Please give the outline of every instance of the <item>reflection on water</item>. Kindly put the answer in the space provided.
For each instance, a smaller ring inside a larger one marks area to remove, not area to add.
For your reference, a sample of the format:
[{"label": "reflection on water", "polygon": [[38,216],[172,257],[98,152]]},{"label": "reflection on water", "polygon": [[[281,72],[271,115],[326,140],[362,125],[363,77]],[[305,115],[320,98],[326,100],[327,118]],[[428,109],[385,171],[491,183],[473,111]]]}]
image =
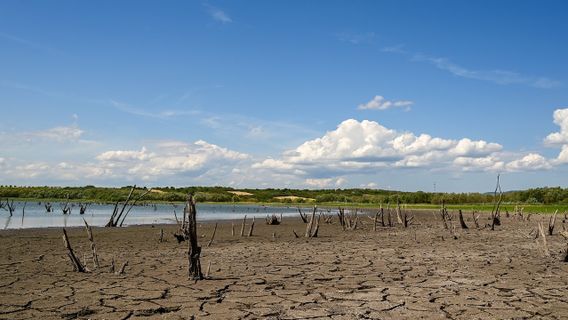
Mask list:
[{"label": "reflection on water", "polygon": [[[13,202],[17,209],[11,218],[7,212],[0,211],[0,225],[7,229],[47,227],[60,227],[83,226],[83,217],[91,226],[105,226],[112,213],[114,205],[106,204],[92,204],[87,207],[83,215],[79,214],[79,204],[72,204],[71,214],[63,214],[55,204],[52,212],[47,212],[45,204],[41,202],[27,203],[23,212],[24,202]],[[197,217],[198,221],[241,219],[245,214],[249,217],[263,218],[267,215],[277,214],[285,217],[298,215],[296,207],[271,207],[260,205],[232,205],[210,204],[197,204]],[[174,214],[181,220],[183,216],[183,205],[159,204],[150,204],[152,205],[136,206],[132,208],[125,221],[124,225],[153,224],[174,224],[176,220]],[[16,219],[18,211],[21,215],[21,219]]]}]

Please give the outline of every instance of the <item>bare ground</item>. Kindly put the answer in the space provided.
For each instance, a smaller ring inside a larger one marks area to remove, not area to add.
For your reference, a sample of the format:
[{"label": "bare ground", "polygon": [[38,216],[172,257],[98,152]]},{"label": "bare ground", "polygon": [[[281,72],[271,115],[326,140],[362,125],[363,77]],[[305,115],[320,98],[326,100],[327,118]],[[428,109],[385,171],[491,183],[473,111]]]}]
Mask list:
[{"label": "bare ground", "polygon": [[[198,229],[203,247],[202,262],[204,273],[211,262],[210,279],[196,282],[187,279],[187,243],[178,244],[172,235],[177,226],[140,226],[124,228],[93,228],[102,267],[88,273],[73,272],[63,245],[61,229],[9,230],[0,232],[0,319],[192,319],[348,319],[568,319],[568,263],[563,262],[567,241],[557,233],[547,238],[551,256],[547,258],[542,249],[530,235],[540,217],[534,216],[528,222],[513,218],[503,218],[503,225],[495,231],[473,228],[473,221],[467,219],[470,229],[462,230],[456,224],[457,240],[444,228],[438,216],[431,212],[416,212],[416,224],[408,228],[381,228],[373,233],[371,219],[363,218],[361,227],[354,231],[342,231],[335,218],[333,225],[322,223],[318,239],[295,238],[292,229],[303,236],[305,226],[299,218],[285,220],[281,226],[269,226],[257,220],[253,237],[240,237],[240,222],[235,222],[235,237],[231,236],[231,222],[220,223],[212,247],[205,247],[213,230],[213,224],[201,224]],[[87,236],[83,227],[67,230],[76,253],[93,269]],[[108,271],[113,256],[118,268],[128,259],[125,275],[118,275]],[[166,242],[158,242],[160,229],[164,229]],[[555,228],[562,230],[563,220],[559,219]],[[481,222],[488,223],[486,215]]]}]

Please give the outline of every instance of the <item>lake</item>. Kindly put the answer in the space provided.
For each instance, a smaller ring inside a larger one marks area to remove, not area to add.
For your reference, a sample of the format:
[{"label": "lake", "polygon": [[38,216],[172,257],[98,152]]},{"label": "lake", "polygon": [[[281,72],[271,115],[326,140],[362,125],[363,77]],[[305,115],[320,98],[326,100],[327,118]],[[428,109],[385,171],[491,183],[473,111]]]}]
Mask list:
[{"label": "lake", "polygon": [[[52,213],[47,213],[43,202],[28,202],[25,207],[25,214],[22,215],[23,202],[14,202],[15,210],[11,218],[7,210],[0,209],[0,228],[7,229],[35,228],[46,227],[61,227],[84,226],[83,217],[91,226],[104,226],[108,221],[115,205],[107,204],[90,204],[82,216],[79,212],[79,204],[71,202],[72,209],[70,214],[62,214],[63,203],[52,203]],[[298,216],[298,211],[296,207],[283,206],[279,207],[256,205],[201,204],[197,204],[197,221],[229,220],[242,219],[246,214],[248,219],[254,217],[263,219],[268,215],[274,214],[285,217]],[[183,204],[153,204],[149,205],[134,206],[125,220],[124,225],[159,224],[175,224],[174,209],[180,221],[183,217]],[[302,209],[307,213],[311,209]]]}]

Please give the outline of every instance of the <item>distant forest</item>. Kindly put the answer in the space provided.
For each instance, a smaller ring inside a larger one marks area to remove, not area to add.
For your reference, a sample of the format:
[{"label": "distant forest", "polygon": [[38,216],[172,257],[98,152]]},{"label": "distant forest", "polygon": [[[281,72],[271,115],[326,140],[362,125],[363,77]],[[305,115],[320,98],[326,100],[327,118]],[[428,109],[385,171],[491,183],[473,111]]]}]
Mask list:
[{"label": "distant forest", "polygon": [[[193,193],[198,202],[229,202],[288,203],[362,203],[377,204],[396,203],[397,199],[402,203],[411,204],[439,204],[443,201],[447,204],[480,204],[493,202],[494,198],[493,193],[434,193],[418,191],[414,192],[404,192],[374,189],[327,189],[319,190],[297,189],[235,189],[227,187],[156,187],[143,198],[147,201],[166,202],[173,202],[184,201],[188,193]],[[89,186],[79,187],[34,187],[0,186],[0,199],[13,198],[45,200],[68,199],[76,201],[115,202],[126,198],[132,186],[113,188]],[[503,202],[508,203],[545,204],[568,204],[568,188],[552,187],[545,187],[518,191],[511,191],[503,194]],[[137,188],[135,194],[142,194],[147,188]]]}]

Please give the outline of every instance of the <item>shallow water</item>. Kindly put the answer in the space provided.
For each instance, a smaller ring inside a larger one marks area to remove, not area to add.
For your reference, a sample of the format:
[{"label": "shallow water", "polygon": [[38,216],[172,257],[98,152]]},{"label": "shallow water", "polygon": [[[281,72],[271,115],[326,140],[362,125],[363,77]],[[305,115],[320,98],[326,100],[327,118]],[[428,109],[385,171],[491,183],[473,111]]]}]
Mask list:
[{"label": "shallow water", "polygon": [[[16,208],[11,218],[7,210],[0,209],[0,228],[7,229],[35,228],[44,227],[60,227],[83,226],[83,217],[91,226],[104,226],[108,221],[115,205],[105,204],[90,204],[82,216],[78,204],[72,204],[71,214],[62,214],[62,203],[52,203],[53,212],[47,213],[43,202],[28,202],[25,207],[25,212],[22,216],[23,202],[13,202]],[[275,207],[259,205],[237,205],[215,204],[197,204],[197,221],[242,219],[246,214],[248,218],[263,218],[269,215],[275,214],[279,216],[281,213],[284,217],[298,215],[297,207]],[[156,204],[154,205],[134,206],[125,220],[124,225],[157,224],[175,224],[174,209],[179,219],[183,218],[183,204],[174,205],[168,204]]]}]

